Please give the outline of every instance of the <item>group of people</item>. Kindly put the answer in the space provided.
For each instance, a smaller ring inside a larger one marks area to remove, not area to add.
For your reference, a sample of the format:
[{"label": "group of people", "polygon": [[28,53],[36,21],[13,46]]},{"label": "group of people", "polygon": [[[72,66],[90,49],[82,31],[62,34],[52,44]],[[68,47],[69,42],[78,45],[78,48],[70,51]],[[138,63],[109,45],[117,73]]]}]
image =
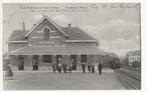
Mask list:
[{"label": "group of people", "polygon": [[53,71],[54,74],[57,70],[60,74],[62,71],[62,69],[64,73],[68,73],[67,72],[71,73],[72,71],[72,63],[71,65],[63,64],[60,62],[57,63],[52,65]]},{"label": "group of people", "polygon": [[[88,72],[91,73],[95,73],[95,65],[88,63]],[[101,76],[102,72],[103,65],[104,64],[100,63],[98,65],[98,71]],[[82,66],[82,70],[84,74],[85,72],[85,70],[86,64],[83,63]]]},{"label": "group of people", "polygon": [[[72,71],[72,67],[73,65],[72,64],[68,65],[67,64],[63,64],[60,62],[57,63],[52,65],[53,71],[54,74],[57,70],[60,74],[63,70],[64,73],[69,73],[67,72],[71,73]],[[95,65],[88,63],[88,65],[84,63],[82,63],[82,72],[85,73],[86,73],[86,66],[88,66],[88,72],[91,73],[95,73]],[[103,65],[104,64],[100,63],[98,65],[98,71],[101,76],[102,72]]]}]

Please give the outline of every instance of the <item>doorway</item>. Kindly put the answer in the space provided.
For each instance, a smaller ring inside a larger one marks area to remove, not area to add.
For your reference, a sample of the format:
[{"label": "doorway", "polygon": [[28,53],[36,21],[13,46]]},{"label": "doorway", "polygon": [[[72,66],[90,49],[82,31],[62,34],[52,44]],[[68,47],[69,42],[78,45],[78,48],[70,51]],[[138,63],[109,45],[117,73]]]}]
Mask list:
[{"label": "doorway", "polygon": [[87,63],[87,55],[86,54],[82,54],[81,57],[81,62],[83,63]]},{"label": "doorway", "polygon": [[34,70],[38,70],[38,55],[33,55],[32,63],[33,69]]},{"label": "doorway", "polygon": [[71,58],[72,70],[76,70],[77,69],[76,62],[76,55],[71,55]]},{"label": "doorway", "polygon": [[24,70],[24,57],[21,55],[19,55],[18,60],[18,70]]}]

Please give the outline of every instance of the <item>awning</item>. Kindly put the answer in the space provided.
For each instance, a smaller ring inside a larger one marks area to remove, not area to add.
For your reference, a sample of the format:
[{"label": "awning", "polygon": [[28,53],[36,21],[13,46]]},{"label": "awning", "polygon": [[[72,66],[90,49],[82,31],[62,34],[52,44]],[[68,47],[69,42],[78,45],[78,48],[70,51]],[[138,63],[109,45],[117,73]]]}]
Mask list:
[{"label": "awning", "polygon": [[101,49],[96,46],[27,46],[25,47],[21,48],[10,52],[9,55],[40,55],[55,54],[97,54],[106,55],[109,53]]}]

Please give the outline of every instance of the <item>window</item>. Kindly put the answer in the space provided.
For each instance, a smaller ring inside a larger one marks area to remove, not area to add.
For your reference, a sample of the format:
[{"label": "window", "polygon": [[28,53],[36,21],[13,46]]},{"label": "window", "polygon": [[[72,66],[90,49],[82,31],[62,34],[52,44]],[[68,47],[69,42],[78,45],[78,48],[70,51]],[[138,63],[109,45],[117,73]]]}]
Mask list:
[{"label": "window", "polygon": [[43,63],[51,63],[52,62],[52,58],[51,55],[43,55]]},{"label": "window", "polygon": [[49,28],[44,28],[44,39],[47,40],[49,39],[49,30],[50,32]]},{"label": "window", "polygon": [[134,57],[132,57],[132,62],[134,59]]},{"label": "window", "polygon": [[18,59],[18,65],[23,66],[24,64],[24,57],[20,55]]},{"label": "window", "polygon": [[71,63],[76,64],[76,55],[71,55]]},{"label": "window", "polygon": [[82,64],[84,61],[86,64],[87,60],[87,55],[81,55],[81,60]]}]

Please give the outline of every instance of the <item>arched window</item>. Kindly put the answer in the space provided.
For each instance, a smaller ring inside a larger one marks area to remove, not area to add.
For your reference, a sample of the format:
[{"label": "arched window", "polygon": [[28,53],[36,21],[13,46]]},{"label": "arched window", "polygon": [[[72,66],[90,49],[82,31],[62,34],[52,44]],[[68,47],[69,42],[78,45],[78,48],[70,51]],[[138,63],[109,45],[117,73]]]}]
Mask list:
[{"label": "arched window", "polygon": [[48,28],[44,28],[44,39],[47,40],[49,39],[49,33],[50,29]]}]

